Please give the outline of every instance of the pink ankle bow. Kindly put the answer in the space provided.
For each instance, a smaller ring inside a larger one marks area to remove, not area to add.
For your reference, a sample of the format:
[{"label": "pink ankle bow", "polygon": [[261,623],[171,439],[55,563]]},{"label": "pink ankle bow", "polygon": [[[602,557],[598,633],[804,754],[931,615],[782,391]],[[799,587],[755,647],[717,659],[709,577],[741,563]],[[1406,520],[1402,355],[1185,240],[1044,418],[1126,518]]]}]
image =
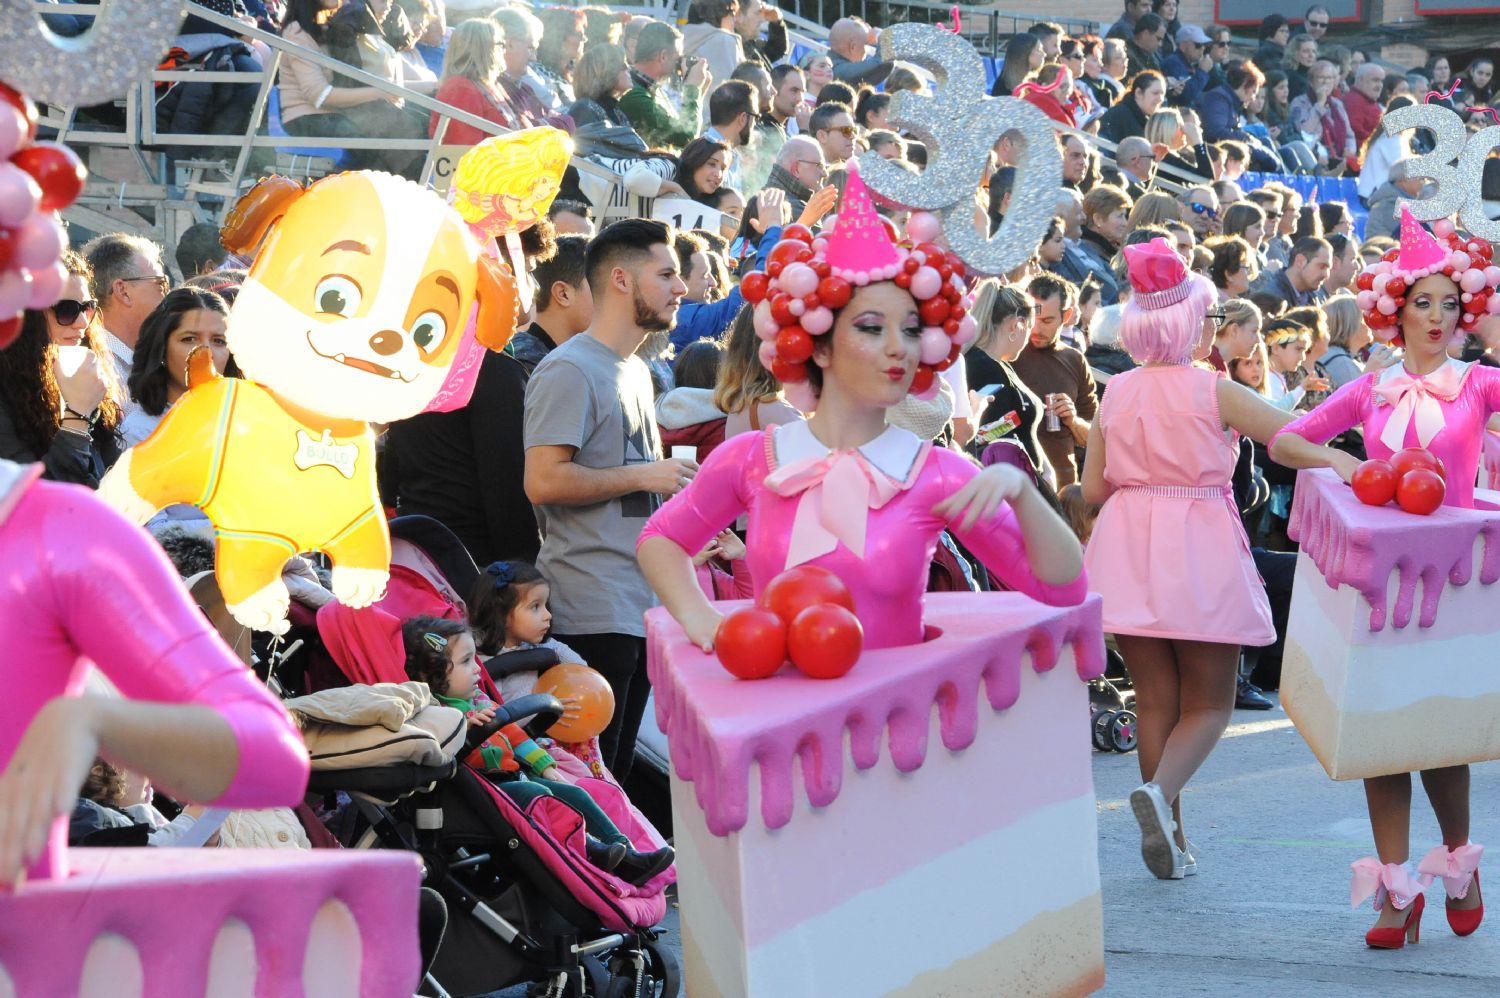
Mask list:
[{"label": "pink ankle bow", "polygon": [[1389,377],[1377,379],[1372,391],[1379,401],[1396,407],[1381,434],[1380,440],[1393,451],[1404,449],[1408,426],[1415,425],[1419,444],[1424,447],[1444,428],[1445,420],[1439,400],[1453,401],[1461,390],[1465,368],[1460,365],[1446,364],[1425,377],[1414,377],[1403,370]]},{"label": "pink ankle bow", "polygon": [[[764,481],[768,489],[784,497],[801,495],[794,520],[785,567],[791,568],[833,551],[839,542],[861,559],[864,555],[869,510],[880,508],[915,482],[915,474],[906,482],[897,481],[879,470],[858,450],[843,450],[777,467]],[[913,468],[920,468],[923,462],[919,459]]]},{"label": "pink ankle bow", "polygon": [[1473,876],[1479,865],[1484,849],[1482,845],[1470,843],[1452,850],[1440,845],[1429,851],[1423,858],[1418,867],[1418,872],[1432,878],[1442,878],[1448,897],[1462,900],[1466,895]]},{"label": "pink ankle bow", "polygon": [[1409,864],[1382,864],[1375,856],[1366,856],[1352,863],[1351,898],[1351,907],[1356,908],[1366,899],[1375,896],[1375,908],[1380,911],[1387,895],[1392,897],[1398,910],[1405,909],[1418,894],[1422,893],[1432,881],[1432,876],[1413,875]]}]

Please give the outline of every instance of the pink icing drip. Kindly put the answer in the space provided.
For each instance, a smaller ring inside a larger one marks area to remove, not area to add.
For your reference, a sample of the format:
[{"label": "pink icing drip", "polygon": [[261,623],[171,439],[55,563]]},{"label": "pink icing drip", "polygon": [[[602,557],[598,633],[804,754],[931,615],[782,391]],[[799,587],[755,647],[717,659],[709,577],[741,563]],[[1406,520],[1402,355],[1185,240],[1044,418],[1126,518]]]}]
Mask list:
[{"label": "pink icing drip", "polygon": [[1500,511],[1442,506],[1429,517],[1418,517],[1394,507],[1363,506],[1331,470],[1319,470],[1300,473],[1288,533],[1316,563],[1330,586],[1348,585],[1357,590],[1371,607],[1369,630],[1383,630],[1389,609],[1387,596],[1391,572],[1400,573],[1392,621],[1396,630],[1406,627],[1412,619],[1419,580],[1423,594],[1417,619],[1421,628],[1434,626],[1445,581],[1454,587],[1467,585],[1473,577],[1475,542],[1484,539],[1478,579],[1485,586],[1500,580]]},{"label": "pink icing drip", "polygon": [[[761,768],[761,819],[770,830],[786,826],[794,812],[792,757],[800,757],[808,802],[820,808],[832,805],[840,793],[844,768],[844,731],[849,731],[850,754],[858,770],[869,770],[879,761],[881,739],[886,730],[892,763],[903,774],[919,769],[926,759],[932,704],[938,705],[940,737],[946,749],[957,752],[970,745],[978,732],[980,683],[993,711],[1006,710],[1018,702],[1021,663],[1028,653],[1038,674],[1055,668],[1062,648],[1072,646],[1080,680],[1104,673],[1100,602],[1095,595],[1078,607],[1047,607],[1018,594],[945,593],[926,596],[924,619],[940,633],[921,645],[867,651],[850,674],[834,681],[810,680],[790,668],[763,682],[735,680],[713,658],[692,646],[664,609],[647,612],[648,666],[655,692],[658,721],[667,736],[678,775],[691,783],[711,833],[723,836],[743,828],[749,817],[749,772],[752,762]],[[725,611],[743,603],[719,603]]]}]

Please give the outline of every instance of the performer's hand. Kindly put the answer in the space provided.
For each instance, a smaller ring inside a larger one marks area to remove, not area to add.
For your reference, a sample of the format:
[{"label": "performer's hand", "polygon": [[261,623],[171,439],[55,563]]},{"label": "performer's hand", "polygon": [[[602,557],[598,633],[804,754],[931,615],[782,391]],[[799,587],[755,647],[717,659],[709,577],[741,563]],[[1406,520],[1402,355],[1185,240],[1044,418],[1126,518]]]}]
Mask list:
[{"label": "performer's hand", "polygon": [[723,615],[709,606],[700,612],[695,612],[679,621],[685,633],[691,642],[705,652],[712,652],[717,630]]},{"label": "performer's hand", "polygon": [[933,507],[933,513],[952,523],[960,530],[969,530],[977,521],[993,516],[1005,502],[1013,502],[1032,486],[1026,475],[1020,470],[1010,465],[996,464],[983,470],[956,492]]},{"label": "performer's hand", "polygon": [[1355,472],[1360,466],[1362,462],[1352,455],[1340,450],[1333,450],[1330,460],[1330,466],[1340,477],[1345,483],[1351,483]]},{"label": "performer's hand", "polygon": [[98,753],[99,744],[91,698],[59,697],[48,702],[32,719],[0,777],[0,888],[17,887],[24,871],[42,855],[53,819],[71,812]]}]

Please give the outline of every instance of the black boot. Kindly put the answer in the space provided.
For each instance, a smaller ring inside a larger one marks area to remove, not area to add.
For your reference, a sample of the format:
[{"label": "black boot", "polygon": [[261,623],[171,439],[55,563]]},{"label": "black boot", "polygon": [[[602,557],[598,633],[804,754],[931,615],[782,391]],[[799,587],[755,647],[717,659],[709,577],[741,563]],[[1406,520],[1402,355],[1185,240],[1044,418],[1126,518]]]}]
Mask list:
[{"label": "black boot", "polygon": [[669,846],[665,846],[651,853],[642,853],[630,848],[614,872],[629,883],[636,886],[644,884],[670,867],[675,859],[675,851]]},{"label": "black boot", "polygon": [[586,854],[589,861],[598,868],[607,871],[614,871],[622,862],[630,852],[628,845],[622,842],[610,843],[605,843],[591,836],[586,836]]}]

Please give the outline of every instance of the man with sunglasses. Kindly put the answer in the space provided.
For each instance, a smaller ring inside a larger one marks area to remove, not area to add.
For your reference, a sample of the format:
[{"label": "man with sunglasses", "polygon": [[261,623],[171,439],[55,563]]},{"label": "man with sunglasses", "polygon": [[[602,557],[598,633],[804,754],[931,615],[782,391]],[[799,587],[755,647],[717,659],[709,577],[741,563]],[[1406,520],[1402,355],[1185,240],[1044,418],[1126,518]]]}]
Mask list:
[{"label": "man with sunglasses", "polygon": [[97,237],[86,245],[83,251],[92,272],[92,294],[99,304],[98,312],[121,384],[126,384],[133,362],[133,356],[142,323],[170,290],[170,280],[164,272],[161,248],[151,241],[122,233],[112,233]]},{"label": "man with sunglasses", "polygon": [[816,107],[809,120],[808,130],[818,142],[829,170],[837,169],[853,156],[858,128],[854,124],[851,110],[844,104],[831,101]]},{"label": "man with sunglasses", "polygon": [[1331,15],[1326,7],[1315,5],[1308,8],[1304,15],[1303,26],[1303,32],[1311,36],[1314,40],[1321,41],[1330,26]]},{"label": "man with sunglasses", "polygon": [[1199,25],[1192,24],[1182,25],[1176,34],[1177,49],[1162,60],[1162,69],[1169,81],[1182,81],[1180,87],[1174,91],[1169,85],[1169,101],[1173,106],[1186,107],[1195,106],[1204,89],[1209,85],[1209,74],[1215,65],[1209,53],[1210,38]]},{"label": "man with sunglasses", "polygon": [[1191,187],[1179,196],[1182,220],[1192,231],[1200,243],[1217,232],[1220,227],[1218,198],[1211,187]]}]

